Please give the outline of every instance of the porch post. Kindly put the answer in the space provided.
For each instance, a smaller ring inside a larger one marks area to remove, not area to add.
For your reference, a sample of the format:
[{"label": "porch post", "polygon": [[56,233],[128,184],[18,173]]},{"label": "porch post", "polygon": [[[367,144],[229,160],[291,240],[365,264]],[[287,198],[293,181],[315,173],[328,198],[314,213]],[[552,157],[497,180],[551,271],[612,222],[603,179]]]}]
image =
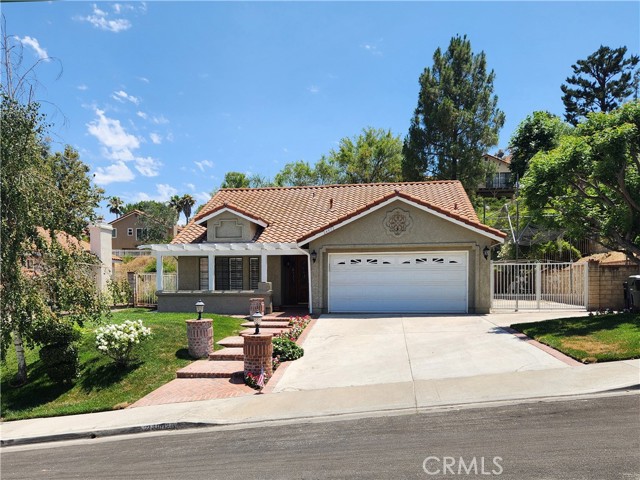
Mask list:
[{"label": "porch post", "polygon": [[263,251],[261,251],[261,256],[260,277],[260,281],[264,283],[265,282],[267,282],[267,267],[268,263],[267,260],[268,258],[266,253],[263,249]]},{"label": "porch post", "polygon": [[313,314],[312,297],[312,283],[311,264],[312,262],[310,253],[306,252],[305,252],[307,256],[308,262],[308,296],[309,314]]},{"label": "porch post", "polygon": [[211,253],[208,256],[208,290],[213,291],[215,290],[215,255]]},{"label": "porch post", "polygon": [[162,291],[163,289],[163,259],[162,255],[158,253],[156,256],[156,290],[158,291]]}]

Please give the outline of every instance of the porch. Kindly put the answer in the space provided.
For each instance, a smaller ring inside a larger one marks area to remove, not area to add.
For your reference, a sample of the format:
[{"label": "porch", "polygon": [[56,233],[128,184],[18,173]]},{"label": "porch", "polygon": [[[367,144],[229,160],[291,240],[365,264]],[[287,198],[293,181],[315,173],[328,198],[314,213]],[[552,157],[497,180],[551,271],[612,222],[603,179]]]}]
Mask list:
[{"label": "porch", "polygon": [[[212,243],[204,242],[199,244],[175,244],[147,246],[156,258],[156,291],[158,311],[165,312],[192,311],[196,302],[201,299],[205,304],[205,312],[233,315],[246,315],[249,311],[249,298],[262,298],[265,303],[265,313],[269,314],[283,307],[306,308],[311,313],[310,277],[311,261],[308,251],[294,244],[272,243]],[[171,286],[165,286],[163,279],[163,257],[175,257],[177,261],[177,282]]]}]

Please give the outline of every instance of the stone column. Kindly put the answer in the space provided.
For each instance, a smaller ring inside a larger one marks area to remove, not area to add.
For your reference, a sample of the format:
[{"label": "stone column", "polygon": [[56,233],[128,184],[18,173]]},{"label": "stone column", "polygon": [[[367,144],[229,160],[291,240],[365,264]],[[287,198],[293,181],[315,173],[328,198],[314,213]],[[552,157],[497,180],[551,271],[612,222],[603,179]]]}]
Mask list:
[{"label": "stone column", "polygon": [[249,314],[250,316],[257,312],[260,312],[263,316],[265,312],[265,303],[264,298],[250,298],[250,303]]},{"label": "stone column", "polygon": [[186,320],[187,328],[188,349],[189,355],[193,358],[208,358],[209,354],[213,352],[213,330],[212,319],[194,320]]},{"label": "stone column", "polygon": [[245,377],[249,372],[253,375],[258,376],[264,368],[265,382],[272,376],[273,370],[272,356],[273,354],[273,347],[272,340],[273,334],[269,333],[260,333],[258,334],[249,334],[243,335],[244,341],[243,351],[244,355],[244,371]]}]

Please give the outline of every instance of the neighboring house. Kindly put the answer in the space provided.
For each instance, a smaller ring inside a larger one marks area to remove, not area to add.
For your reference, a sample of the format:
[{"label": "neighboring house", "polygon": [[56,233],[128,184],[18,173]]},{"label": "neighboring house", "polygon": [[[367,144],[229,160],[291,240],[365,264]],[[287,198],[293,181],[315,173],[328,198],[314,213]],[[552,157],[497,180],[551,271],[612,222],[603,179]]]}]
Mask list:
[{"label": "neighboring house", "polygon": [[[505,234],[480,222],[460,182],[456,181],[245,189],[221,189],[171,243],[146,246],[157,259],[158,311],[193,311],[196,302],[202,298],[208,312],[248,314],[250,297],[264,297],[267,311],[284,306],[308,306],[310,312],[490,312],[490,262],[487,257],[491,248],[504,241]],[[164,256],[178,257],[178,291],[162,291],[162,260]]]},{"label": "neighboring house", "polygon": [[486,179],[486,181],[479,185],[477,193],[481,196],[501,198],[502,197],[512,197],[515,192],[515,184],[516,180],[510,170],[511,156],[509,155],[496,156],[487,153],[483,155],[484,161],[491,164],[495,172],[491,177]]},{"label": "neighboring house", "polygon": [[[142,216],[147,215],[139,210],[132,210],[126,214],[110,222],[110,224],[113,228],[112,235],[112,248],[115,250],[135,250],[144,243],[144,225],[139,221]],[[175,226],[167,231],[168,238],[173,238],[178,233]]]}]

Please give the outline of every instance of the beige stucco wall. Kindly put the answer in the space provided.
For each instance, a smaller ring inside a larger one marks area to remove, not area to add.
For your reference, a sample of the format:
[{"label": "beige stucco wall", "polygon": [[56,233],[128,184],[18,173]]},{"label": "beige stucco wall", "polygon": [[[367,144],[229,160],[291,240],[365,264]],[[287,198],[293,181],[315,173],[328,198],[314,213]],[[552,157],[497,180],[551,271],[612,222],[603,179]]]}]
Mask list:
[{"label": "beige stucco wall", "polygon": [[[207,221],[207,242],[247,242],[252,240],[256,233],[258,226],[252,222],[229,212],[225,212],[212,218]],[[220,227],[225,222],[232,222],[227,224],[230,226],[237,225],[241,231],[241,235],[235,237],[227,236],[220,238],[216,235],[216,227]]]},{"label": "beige stucco wall", "polygon": [[199,271],[199,257],[191,256],[186,257],[178,257],[178,290],[199,290],[200,286]]},{"label": "beige stucco wall", "polygon": [[267,260],[267,281],[271,282],[273,290],[273,305],[278,307],[282,305],[282,265],[281,256],[269,256]]},{"label": "beige stucco wall", "polygon": [[[137,246],[142,244],[142,242],[136,240],[136,231],[138,219],[138,214],[133,214],[125,218],[117,219],[111,223],[112,228],[117,229],[116,238],[112,238],[112,249],[135,249]],[[131,236],[126,235],[128,227],[134,230]]]},{"label": "beige stucco wall", "polygon": [[[468,313],[488,313],[490,309],[490,262],[483,257],[482,250],[494,242],[485,236],[402,202],[396,201],[311,242],[310,251],[316,250],[318,257],[317,261],[312,267],[313,307],[316,312],[321,311],[326,312],[328,307],[328,253],[362,252],[437,251],[465,251],[469,253],[468,262]],[[412,228],[399,237],[395,237],[387,231],[384,225],[385,216],[397,207],[409,213],[413,223]]]}]

